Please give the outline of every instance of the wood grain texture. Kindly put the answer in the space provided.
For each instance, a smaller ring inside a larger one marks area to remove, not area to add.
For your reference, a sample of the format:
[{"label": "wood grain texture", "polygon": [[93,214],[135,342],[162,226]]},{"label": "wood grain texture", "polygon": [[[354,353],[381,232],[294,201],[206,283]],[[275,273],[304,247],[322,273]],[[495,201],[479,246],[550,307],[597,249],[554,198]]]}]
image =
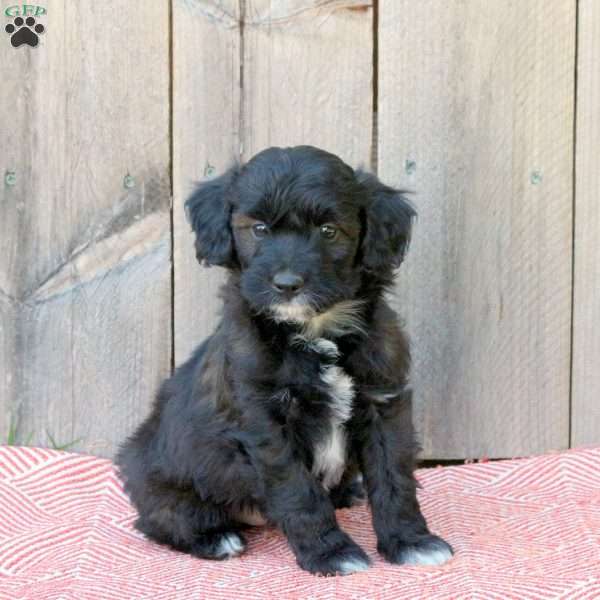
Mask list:
[{"label": "wood grain texture", "polygon": [[422,435],[425,456],[441,458],[524,455],[568,446],[571,283],[572,199],[575,3],[567,0],[522,2],[381,0],[379,18],[379,162],[382,179],[415,191],[414,202],[420,214],[412,247],[398,281],[396,306],[406,316],[413,343],[417,422]]},{"label": "wood grain texture", "polygon": [[575,246],[573,349],[572,398],[572,445],[600,443],[600,246],[598,239],[600,234],[600,4],[594,0],[581,0],[579,4],[578,21],[578,32],[576,161]]},{"label": "wood grain texture", "polygon": [[217,3],[201,0],[173,0],[173,158],[174,192],[173,220],[174,226],[174,303],[175,360],[178,365],[188,358],[193,349],[214,329],[220,304],[217,293],[224,278],[224,271],[218,267],[206,268],[200,266],[196,260],[192,234],[184,213],[184,202],[192,190],[194,182],[223,173],[234,161],[239,160],[240,144],[240,49],[241,45],[238,0],[230,0]]},{"label": "wood grain texture", "polygon": [[284,0],[276,2],[269,0],[247,0],[244,31],[243,156],[245,160],[268,146],[314,145],[335,153],[352,165],[369,163],[371,144],[372,118],[373,38],[372,8],[370,0]]},{"label": "wood grain texture", "polygon": [[[0,377],[0,435],[5,438],[9,422],[19,423],[17,441],[49,446],[51,435],[60,445],[80,438],[74,449],[109,456],[149,406],[155,387],[169,369],[171,321],[169,211],[168,2],[149,3],[142,12],[133,4],[121,6],[117,17],[112,3],[78,4],[49,0],[43,22],[47,29],[38,48],[1,44],[3,92],[0,98],[0,129],[5,137],[0,150],[0,166],[15,171],[15,186],[0,186],[0,303],[2,330]],[[134,178],[133,187],[124,187],[124,176],[128,173]]]}]

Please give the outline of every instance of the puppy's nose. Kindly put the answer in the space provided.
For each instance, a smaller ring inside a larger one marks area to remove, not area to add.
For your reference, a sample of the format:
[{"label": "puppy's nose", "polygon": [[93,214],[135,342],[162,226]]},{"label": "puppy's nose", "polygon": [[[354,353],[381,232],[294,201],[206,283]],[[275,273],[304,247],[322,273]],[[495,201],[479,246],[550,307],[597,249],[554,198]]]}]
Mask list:
[{"label": "puppy's nose", "polygon": [[274,289],[281,293],[295,293],[303,286],[304,282],[303,277],[288,270],[284,270],[275,274],[272,281]]}]

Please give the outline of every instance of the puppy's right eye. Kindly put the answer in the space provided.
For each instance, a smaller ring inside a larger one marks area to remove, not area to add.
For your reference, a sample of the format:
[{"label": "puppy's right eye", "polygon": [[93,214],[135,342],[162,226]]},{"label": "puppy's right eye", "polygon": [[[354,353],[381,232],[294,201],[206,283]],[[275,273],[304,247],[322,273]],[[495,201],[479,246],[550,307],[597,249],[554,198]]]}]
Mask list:
[{"label": "puppy's right eye", "polygon": [[263,223],[257,223],[252,226],[252,230],[254,237],[258,239],[263,238],[269,233],[269,229],[267,225]]}]

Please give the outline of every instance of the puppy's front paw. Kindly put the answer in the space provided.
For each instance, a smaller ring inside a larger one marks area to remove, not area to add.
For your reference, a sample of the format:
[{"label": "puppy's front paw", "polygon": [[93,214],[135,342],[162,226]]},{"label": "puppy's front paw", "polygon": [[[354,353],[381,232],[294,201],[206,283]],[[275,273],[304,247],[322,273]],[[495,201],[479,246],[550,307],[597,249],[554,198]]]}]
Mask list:
[{"label": "puppy's front paw", "polygon": [[311,552],[305,554],[301,557],[297,557],[298,564],[304,569],[314,574],[321,575],[347,575],[368,569],[371,563],[365,552],[356,544],[349,537],[345,536],[343,543],[332,546],[317,548]]},{"label": "puppy's front paw", "polygon": [[292,344],[304,348],[309,351],[318,354],[320,358],[332,364],[339,358],[339,350],[337,344],[334,342],[325,338],[314,338],[310,339],[302,335],[298,334],[292,337]]},{"label": "puppy's front paw", "polygon": [[339,356],[339,352],[337,344],[332,341],[325,338],[316,338],[311,345],[312,349],[320,355],[334,362]]},{"label": "puppy's front paw", "polygon": [[408,542],[397,537],[392,537],[388,542],[378,544],[378,551],[390,562],[398,564],[417,565],[440,565],[446,562],[452,558],[453,550],[451,546],[438,536],[426,534],[421,536],[416,540],[412,540]]},{"label": "puppy's front paw", "polygon": [[240,534],[233,532],[223,532],[221,533],[207,533],[198,535],[191,548],[191,554],[198,557],[216,560],[221,560],[239,555],[246,549],[246,542]]}]

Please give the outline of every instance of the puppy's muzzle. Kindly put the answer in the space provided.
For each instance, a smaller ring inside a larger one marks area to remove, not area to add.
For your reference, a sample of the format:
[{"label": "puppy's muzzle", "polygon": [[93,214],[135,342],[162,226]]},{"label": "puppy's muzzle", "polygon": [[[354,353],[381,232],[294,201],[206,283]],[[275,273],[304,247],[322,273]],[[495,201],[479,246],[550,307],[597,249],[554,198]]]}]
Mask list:
[{"label": "puppy's muzzle", "polygon": [[304,278],[298,274],[286,269],[275,274],[272,279],[272,287],[280,294],[290,297],[298,293],[304,285]]}]

